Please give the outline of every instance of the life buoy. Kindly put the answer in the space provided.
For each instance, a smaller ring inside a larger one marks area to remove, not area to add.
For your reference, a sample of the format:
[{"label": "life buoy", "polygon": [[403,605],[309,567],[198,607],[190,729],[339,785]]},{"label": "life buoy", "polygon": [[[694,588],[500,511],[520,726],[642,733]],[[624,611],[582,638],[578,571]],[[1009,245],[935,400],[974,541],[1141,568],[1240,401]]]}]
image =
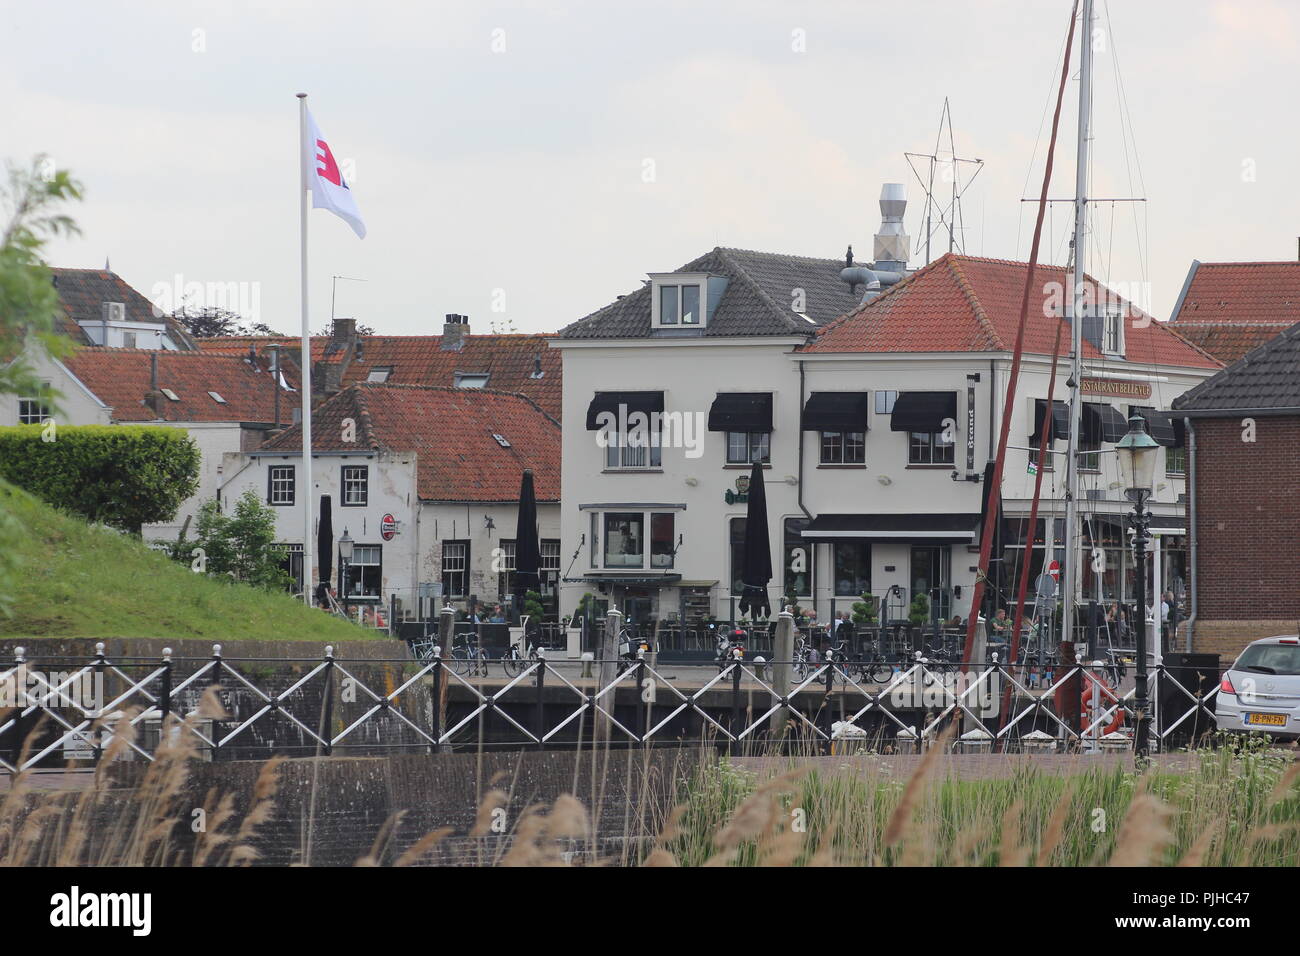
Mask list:
[{"label": "life buoy", "polygon": [[[1096,682],[1100,698],[1099,707],[1102,712],[1109,707],[1119,702],[1119,698],[1107,681],[1103,678],[1098,678]],[[1091,715],[1093,702],[1094,682],[1086,679],[1080,698],[1081,713]],[[1123,707],[1118,707],[1110,724],[1099,731],[1102,736],[1116,731],[1124,724],[1125,714]],[[1088,723],[1093,722],[1090,716]]]}]

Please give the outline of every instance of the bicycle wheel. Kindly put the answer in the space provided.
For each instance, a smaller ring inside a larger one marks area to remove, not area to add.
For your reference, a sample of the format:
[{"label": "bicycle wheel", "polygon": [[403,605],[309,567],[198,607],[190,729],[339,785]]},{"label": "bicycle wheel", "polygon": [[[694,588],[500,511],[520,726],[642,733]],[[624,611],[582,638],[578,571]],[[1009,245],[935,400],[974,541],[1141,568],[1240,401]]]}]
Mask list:
[{"label": "bicycle wheel", "polygon": [[502,660],[503,668],[507,677],[513,677],[522,672],[524,665],[522,659],[517,656],[513,651],[505,655]]},{"label": "bicycle wheel", "polygon": [[807,679],[809,668],[808,663],[803,658],[795,661],[792,666],[791,679],[791,683],[798,684]]},{"label": "bicycle wheel", "polygon": [[866,668],[869,672],[870,680],[879,684],[884,684],[889,682],[893,675],[893,668],[888,664],[881,660],[876,660],[867,665]]},{"label": "bicycle wheel", "polygon": [[454,673],[463,676],[469,673],[470,661],[466,655],[464,649],[453,647],[448,662],[451,666]]}]

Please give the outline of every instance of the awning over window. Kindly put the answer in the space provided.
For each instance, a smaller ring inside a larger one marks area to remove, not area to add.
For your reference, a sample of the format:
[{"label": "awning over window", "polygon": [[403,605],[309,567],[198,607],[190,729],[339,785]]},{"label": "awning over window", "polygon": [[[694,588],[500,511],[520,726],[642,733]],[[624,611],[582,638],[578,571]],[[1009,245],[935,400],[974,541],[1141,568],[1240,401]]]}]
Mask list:
[{"label": "awning over window", "polygon": [[867,431],[868,392],[816,392],[811,394],[802,411],[801,430],[851,432],[863,432]]},{"label": "awning over window", "polygon": [[710,409],[707,430],[725,432],[772,432],[772,393],[718,393]]},{"label": "awning over window", "polygon": [[1171,416],[1171,422],[1174,435],[1174,442],[1172,447],[1179,448],[1185,447],[1185,419],[1180,416]]},{"label": "awning over window", "polygon": [[805,539],[827,542],[850,540],[888,542],[914,542],[931,544],[954,543],[972,543],[975,539],[975,529],[981,517],[976,513],[921,513],[917,514],[825,514],[817,516],[804,528],[802,535]]},{"label": "awning over window", "polygon": [[1089,440],[1112,443],[1120,441],[1128,429],[1128,423],[1120,411],[1110,404],[1085,402],[1082,411],[1081,433]]},{"label": "awning over window", "polygon": [[891,419],[891,431],[933,433],[942,432],[944,419],[956,420],[957,397],[955,392],[900,392],[896,398]]},{"label": "awning over window", "polygon": [[604,412],[613,413],[616,423],[619,419],[621,407],[626,407],[626,414],[630,415],[635,412],[651,413],[664,411],[663,391],[629,391],[627,392],[597,392],[588,408],[586,426],[587,430],[598,430],[602,424],[597,418]]},{"label": "awning over window", "polygon": [[[1130,409],[1145,420],[1148,433],[1157,443],[1165,447],[1180,447],[1176,443],[1175,426],[1170,413],[1143,406],[1134,406]],[[1182,419],[1178,419],[1180,426]]]},{"label": "awning over window", "polygon": [[[1052,431],[1049,437],[1049,441],[1062,440],[1068,440],[1069,433],[1070,417],[1069,407],[1063,402],[1052,401]],[[1031,447],[1037,448],[1041,438],[1041,431],[1045,416],[1046,400],[1035,400],[1034,427],[1029,437]]]}]

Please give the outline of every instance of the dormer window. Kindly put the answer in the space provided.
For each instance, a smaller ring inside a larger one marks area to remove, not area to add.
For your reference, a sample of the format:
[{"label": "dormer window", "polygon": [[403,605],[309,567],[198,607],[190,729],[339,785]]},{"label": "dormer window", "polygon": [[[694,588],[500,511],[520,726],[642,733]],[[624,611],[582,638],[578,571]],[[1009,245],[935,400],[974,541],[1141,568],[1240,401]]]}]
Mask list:
[{"label": "dormer window", "polygon": [[715,282],[705,273],[676,273],[672,274],[652,274],[652,326],[657,329],[699,329],[707,325],[708,317],[720,294],[720,286],[717,295],[711,295]]}]

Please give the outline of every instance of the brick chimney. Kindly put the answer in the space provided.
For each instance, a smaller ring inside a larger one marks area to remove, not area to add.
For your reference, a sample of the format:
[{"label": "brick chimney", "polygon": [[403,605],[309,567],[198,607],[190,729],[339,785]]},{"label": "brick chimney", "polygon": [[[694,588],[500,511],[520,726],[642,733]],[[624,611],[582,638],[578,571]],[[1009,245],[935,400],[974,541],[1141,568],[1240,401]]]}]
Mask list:
[{"label": "brick chimney", "polygon": [[470,333],[469,320],[468,316],[457,314],[446,314],[441,344],[441,350],[452,351],[462,351],[466,339]]},{"label": "brick chimney", "polygon": [[332,341],[341,346],[345,346],[354,342],[356,335],[356,318],[334,318],[332,325]]}]

